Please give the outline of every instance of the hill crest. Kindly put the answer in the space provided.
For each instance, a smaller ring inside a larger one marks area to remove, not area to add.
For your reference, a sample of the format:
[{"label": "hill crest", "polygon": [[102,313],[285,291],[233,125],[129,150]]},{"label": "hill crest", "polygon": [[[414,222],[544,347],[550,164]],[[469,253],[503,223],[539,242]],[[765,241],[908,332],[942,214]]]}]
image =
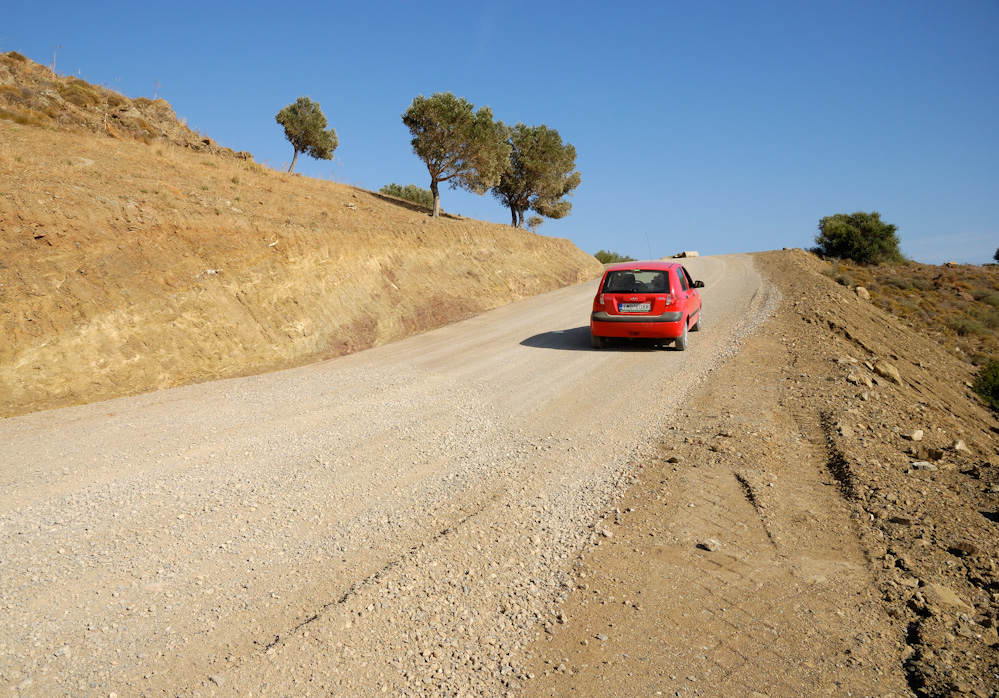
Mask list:
[{"label": "hill crest", "polygon": [[199,151],[243,159],[253,159],[250,153],[221,147],[212,139],[197,133],[179,120],[170,104],[163,99],[129,98],[110,88],[92,84],[74,76],[60,76],[47,67],[34,62],[14,51],[0,55],[0,119],[12,121],[19,124],[61,129],[79,129],[116,138],[129,138],[145,143],[168,143]]}]

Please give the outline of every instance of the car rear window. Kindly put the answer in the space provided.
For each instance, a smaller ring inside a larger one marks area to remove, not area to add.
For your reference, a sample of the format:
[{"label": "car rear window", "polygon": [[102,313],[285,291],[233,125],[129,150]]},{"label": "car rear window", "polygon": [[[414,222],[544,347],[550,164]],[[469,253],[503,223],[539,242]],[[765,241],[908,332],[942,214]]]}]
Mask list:
[{"label": "car rear window", "polygon": [[614,271],[607,274],[602,290],[605,293],[664,293],[669,292],[669,283],[667,270],[652,270],[635,269]]}]

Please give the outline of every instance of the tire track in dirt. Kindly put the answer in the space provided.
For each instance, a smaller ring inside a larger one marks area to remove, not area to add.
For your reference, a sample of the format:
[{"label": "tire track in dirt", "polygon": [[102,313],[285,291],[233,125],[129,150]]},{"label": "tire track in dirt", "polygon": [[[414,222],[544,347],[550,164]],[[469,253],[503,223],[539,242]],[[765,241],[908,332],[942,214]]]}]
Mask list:
[{"label": "tire track in dirt", "polygon": [[885,612],[850,509],[840,495],[840,484],[830,471],[827,436],[811,416],[784,406],[783,387],[789,382],[793,354],[775,322],[747,340],[744,350],[684,400],[682,408],[667,423],[660,457],[644,462],[638,482],[617,505],[619,514],[607,518],[613,538],[598,540],[577,562],[573,593],[562,607],[567,621],[550,634],[538,634],[532,647],[526,696],[608,695],[744,696],[793,697],[804,695],[909,695],[900,646],[891,620]]}]

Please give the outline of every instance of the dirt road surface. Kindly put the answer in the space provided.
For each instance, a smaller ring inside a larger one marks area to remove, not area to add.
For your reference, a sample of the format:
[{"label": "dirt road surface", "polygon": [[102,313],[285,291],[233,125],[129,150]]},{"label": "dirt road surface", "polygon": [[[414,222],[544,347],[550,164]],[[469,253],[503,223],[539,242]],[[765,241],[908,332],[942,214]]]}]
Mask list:
[{"label": "dirt road surface", "polygon": [[[778,292],[758,275],[748,255],[687,259],[693,277],[704,280],[704,327],[684,353],[642,344],[600,352],[589,348],[588,315],[595,282],[539,296],[412,339],[301,369],[193,386],[0,421],[0,685],[8,696],[71,696],[568,695],[793,695],[805,685],[836,695],[874,684],[904,694],[904,680],[881,672],[868,642],[880,632],[861,552],[823,472],[805,472],[763,518],[753,502],[776,503],[753,471],[686,468],[683,460],[701,444],[677,446],[678,461],[660,481],[636,477],[649,463],[662,461],[658,438],[684,421],[685,403],[761,327],[778,302]],[[658,545],[655,556],[638,555],[620,571],[580,580],[579,551],[624,535],[623,520],[642,518]],[[658,594],[628,588],[628,570],[651,568],[662,577]],[[752,429],[776,438],[783,433],[762,401],[752,416]],[[611,503],[631,484],[631,494],[664,501],[656,511]],[[789,479],[796,457],[809,443],[785,440]],[[717,386],[724,402],[753,385]],[[854,648],[847,666],[826,652]]]}]

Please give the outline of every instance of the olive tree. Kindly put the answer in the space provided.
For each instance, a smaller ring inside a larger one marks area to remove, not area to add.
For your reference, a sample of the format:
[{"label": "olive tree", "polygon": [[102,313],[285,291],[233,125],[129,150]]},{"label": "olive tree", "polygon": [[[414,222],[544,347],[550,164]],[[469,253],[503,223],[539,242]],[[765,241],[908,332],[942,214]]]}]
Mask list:
[{"label": "olive tree", "polygon": [[286,137],[294,147],[294,156],[287,172],[292,172],[299,154],[304,153],[316,159],[333,160],[333,151],[338,147],[338,138],[333,127],[326,130],[327,120],[318,103],[313,101],[308,97],[299,97],[296,101],[280,110],[276,116],[276,122],[284,127]]},{"label": "olive tree", "polygon": [[848,259],[861,264],[901,264],[905,259],[899,248],[900,240],[896,234],[897,226],[881,221],[879,212],[856,212],[852,214],[837,214],[822,218],[819,223],[819,233],[815,238],[819,251],[825,256]]},{"label": "olive tree", "polygon": [[563,198],[571,195],[572,190],[579,186],[581,179],[580,173],[575,170],[576,150],[571,144],[563,143],[558,131],[544,125],[531,127],[519,122],[510,132],[511,153],[509,166],[491,192],[495,197],[511,210],[513,227],[523,227],[525,212],[531,210],[547,218],[560,219],[570,214],[571,204]]},{"label": "olive tree", "polygon": [[440,210],[439,183],[448,182],[452,188],[461,188],[480,195],[496,184],[509,162],[510,145],[507,141],[507,128],[502,122],[494,121],[491,109],[485,106],[476,111],[471,103],[450,93],[434,93],[431,97],[417,96],[401,118],[413,136],[411,143],[414,153],[426,164],[430,177],[430,190],[433,196],[433,217],[438,217]]}]

